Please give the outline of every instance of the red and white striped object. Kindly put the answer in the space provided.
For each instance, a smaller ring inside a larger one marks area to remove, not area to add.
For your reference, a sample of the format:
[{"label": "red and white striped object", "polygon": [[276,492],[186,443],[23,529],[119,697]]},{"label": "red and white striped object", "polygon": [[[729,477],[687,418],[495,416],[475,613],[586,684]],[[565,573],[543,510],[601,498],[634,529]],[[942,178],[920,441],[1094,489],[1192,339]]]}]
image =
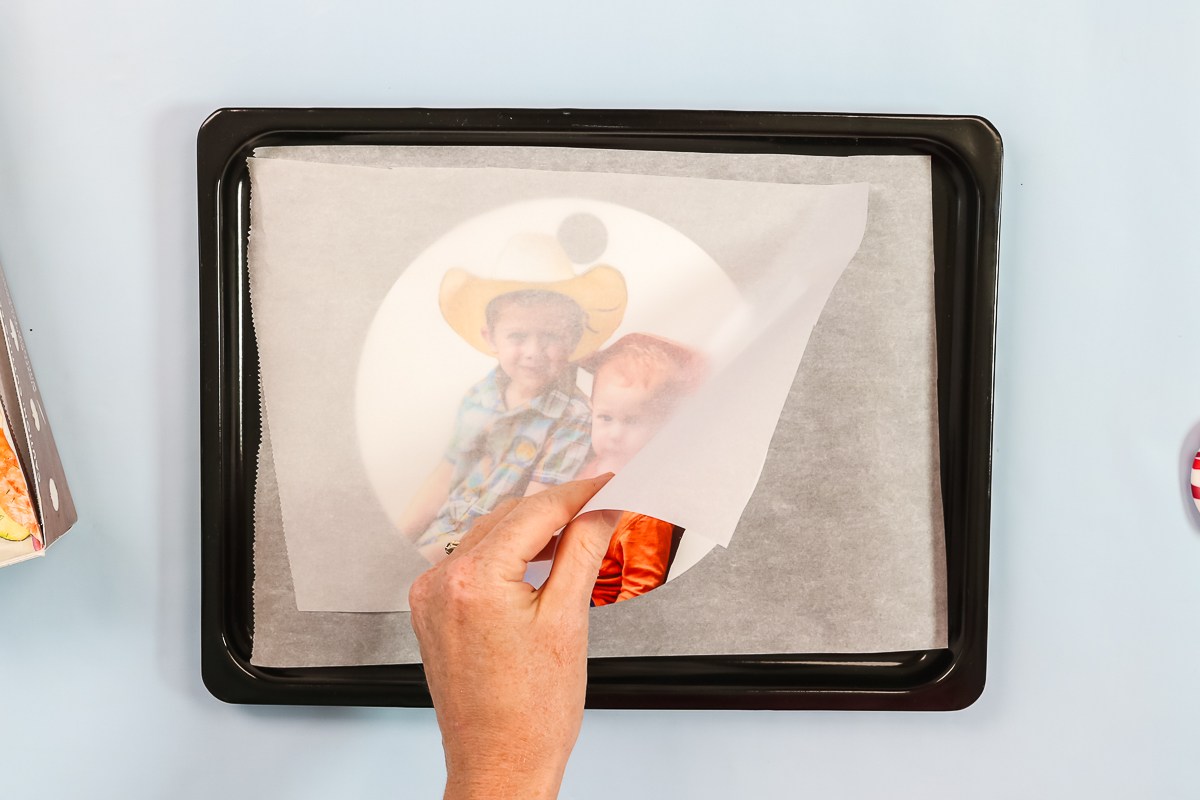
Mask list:
[{"label": "red and white striped object", "polygon": [[1191,477],[1191,486],[1193,499],[1199,510],[1200,508],[1200,452],[1197,453],[1193,463],[1193,467]]}]

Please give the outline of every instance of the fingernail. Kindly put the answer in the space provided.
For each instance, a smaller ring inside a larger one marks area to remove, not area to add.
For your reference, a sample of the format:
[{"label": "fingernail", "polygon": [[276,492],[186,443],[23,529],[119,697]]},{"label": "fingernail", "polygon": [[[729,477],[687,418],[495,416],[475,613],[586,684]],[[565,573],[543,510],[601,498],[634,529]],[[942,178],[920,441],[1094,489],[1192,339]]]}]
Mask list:
[{"label": "fingernail", "polygon": [[604,474],[597,477],[595,480],[603,482],[603,484],[607,484],[615,475],[615,473],[610,471],[610,472]]}]

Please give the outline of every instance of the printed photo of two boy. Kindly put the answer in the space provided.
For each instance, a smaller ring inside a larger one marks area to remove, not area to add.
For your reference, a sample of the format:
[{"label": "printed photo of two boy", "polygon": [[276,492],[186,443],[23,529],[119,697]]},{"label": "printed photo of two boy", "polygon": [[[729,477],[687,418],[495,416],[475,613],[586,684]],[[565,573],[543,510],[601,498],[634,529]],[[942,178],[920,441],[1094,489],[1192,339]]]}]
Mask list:
[{"label": "printed photo of two boy", "polygon": [[[495,368],[470,388],[459,404],[454,430],[443,456],[417,490],[400,520],[400,530],[432,564],[448,556],[474,523],[506,500],[531,495],[567,481],[619,471],[665,424],[680,401],[696,389],[704,377],[704,357],[694,349],[651,333],[632,333],[607,343],[623,319],[627,298],[624,276],[612,266],[596,265],[577,277],[560,245],[553,236],[518,234],[505,249],[497,269],[502,278],[479,278],[459,268],[449,270],[442,281],[438,300],[444,319],[467,343],[497,361]],[[616,526],[593,593],[592,605],[606,605],[643,594],[664,583],[683,530],[669,522],[626,512]],[[579,369],[593,377],[590,398],[578,386]],[[531,273],[561,277],[552,281],[522,281],[518,276]]]}]

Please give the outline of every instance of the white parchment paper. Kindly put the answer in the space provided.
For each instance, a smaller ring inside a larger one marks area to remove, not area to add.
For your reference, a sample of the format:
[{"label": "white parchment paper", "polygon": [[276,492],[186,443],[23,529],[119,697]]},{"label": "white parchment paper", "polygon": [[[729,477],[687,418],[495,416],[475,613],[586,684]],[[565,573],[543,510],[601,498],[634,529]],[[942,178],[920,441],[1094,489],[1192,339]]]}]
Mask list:
[{"label": "white parchment paper", "polygon": [[[442,458],[460,397],[496,364],[462,341],[438,314],[435,291],[444,272],[463,263],[461,249],[432,264],[423,282],[398,283],[415,259],[410,246],[424,237],[462,228],[474,209],[529,208],[528,199],[555,198],[556,223],[584,210],[606,213],[594,200],[615,206],[605,261],[626,274],[631,308],[640,301],[634,254],[621,258],[619,221],[617,209],[680,208],[677,226],[716,228],[744,276],[743,301],[718,314],[711,302],[688,303],[692,263],[683,265],[641,321],[641,333],[675,333],[655,323],[672,315],[685,317],[693,344],[708,354],[715,376],[589,506],[645,513],[681,526],[694,535],[726,547],[757,481],[777,419],[810,333],[833,286],[861,242],[867,214],[867,183],[823,186],[633,175],[483,168],[372,168],[252,158],[250,285],[261,376],[298,605],[302,611],[405,611],[414,565],[411,549],[378,512],[406,506],[423,478]],[[383,298],[376,289],[391,280],[387,299],[414,300],[400,323],[424,314],[392,352],[411,356],[408,365],[380,368],[387,381],[363,381],[361,365],[364,322],[371,331]],[[399,488],[393,472],[374,482],[375,508],[362,507],[363,454],[375,454],[381,432],[391,433],[378,456],[412,470]],[[359,395],[383,382],[377,424],[364,432],[360,398],[357,436],[344,436]],[[643,259],[640,271],[653,274],[672,268],[667,254]],[[495,242],[528,232],[520,216]],[[638,241],[652,248],[659,240],[643,235]]]},{"label": "white parchment paper", "polygon": [[[463,166],[486,155],[488,163],[537,168],[626,170],[793,182],[871,182],[870,213],[862,246],[831,296],[785,404],[762,475],[727,550],[718,549],[677,580],[643,597],[594,611],[592,655],[743,652],[849,652],[924,648],[944,645],[944,562],[938,479],[933,347],[932,270],[928,161],[924,159],[862,158],[850,159],[518,149],[318,148],[258,154],[325,161],[353,158],[380,165],[441,164]],[[299,612],[287,599],[288,569],[278,561],[279,521],[268,507],[259,514],[256,593],[255,663],[280,666],[416,660],[416,648],[403,614],[359,615]],[[691,230],[668,209],[658,211],[699,243],[747,287],[753,283],[722,250],[722,243],[708,229]],[[273,476],[268,468],[260,474],[260,502],[269,496]],[[880,469],[880,447],[895,455],[897,470]]]}]

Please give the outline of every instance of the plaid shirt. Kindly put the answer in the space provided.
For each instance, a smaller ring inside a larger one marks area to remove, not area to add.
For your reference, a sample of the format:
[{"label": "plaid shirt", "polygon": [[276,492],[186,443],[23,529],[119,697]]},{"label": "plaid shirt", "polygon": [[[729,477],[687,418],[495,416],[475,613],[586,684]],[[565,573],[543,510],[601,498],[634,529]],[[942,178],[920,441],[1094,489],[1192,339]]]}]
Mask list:
[{"label": "plaid shirt", "polygon": [[530,481],[555,485],[571,480],[586,462],[590,447],[591,416],[586,397],[576,387],[572,368],[538,397],[514,409],[505,409],[504,392],[510,380],[498,366],[467,393],[460,405],[454,432],[443,457],[455,467],[449,494],[432,525],[418,538],[417,547],[458,538],[480,517],[488,513],[505,499],[523,496]]}]

